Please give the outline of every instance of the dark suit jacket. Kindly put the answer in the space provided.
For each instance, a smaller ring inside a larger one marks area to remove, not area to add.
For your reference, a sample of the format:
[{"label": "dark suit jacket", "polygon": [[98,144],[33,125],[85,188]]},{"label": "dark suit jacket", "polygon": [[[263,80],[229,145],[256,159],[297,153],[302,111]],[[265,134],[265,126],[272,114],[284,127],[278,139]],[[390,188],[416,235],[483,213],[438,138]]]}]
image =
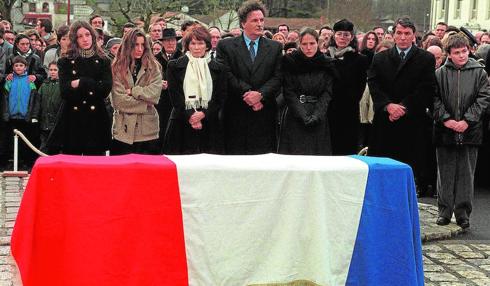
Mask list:
[{"label": "dark suit jacket", "polygon": [[[280,91],[281,81],[280,65],[282,56],[282,49],[280,44],[271,40],[261,37],[259,41],[257,55],[253,63],[250,57],[249,51],[242,36],[229,38],[220,41],[217,48],[218,62],[224,64],[228,72],[229,91],[225,106],[225,133],[226,151],[230,154],[256,154],[272,152],[276,151],[276,103],[275,98]],[[255,111],[243,101],[243,94],[248,91],[259,91],[263,97],[262,101],[264,108],[259,111]]]},{"label": "dark suit jacket", "polygon": [[[159,101],[156,106],[159,116],[159,121],[160,127],[159,138],[162,145],[165,141],[165,135],[170,115],[172,108],[170,100],[168,93],[168,90],[162,90]],[[156,55],[156,58],[162,67],[162,76],[163,80],[167,80],[167,70],[168,62],[173,59],[178,59],[183,55],[180,50],[176,50],[176,51],[169,60],[164,50],[162,52]]]},{"label": "dark suit jacket", "polygon": [[[387,156],[409,164],[415,169],[424,165],[425,151],[425,144],[428,139],[423,129],[427,121],[426,108],[432,109],[433,100],[436,86],[435,77],[435,59],[431,54],[413,45],[403,62],[401,60],[395,47],[375,55],[370,69],[368,73],[368,83],[374,104],[375,112],[373,123],[372,136],[369,146],[369,154],[376,156]],[[393,122],[389,121],[389,114],[385,109],[388,103],[403,104],[406,108],[406,114],[398,120]]]}]

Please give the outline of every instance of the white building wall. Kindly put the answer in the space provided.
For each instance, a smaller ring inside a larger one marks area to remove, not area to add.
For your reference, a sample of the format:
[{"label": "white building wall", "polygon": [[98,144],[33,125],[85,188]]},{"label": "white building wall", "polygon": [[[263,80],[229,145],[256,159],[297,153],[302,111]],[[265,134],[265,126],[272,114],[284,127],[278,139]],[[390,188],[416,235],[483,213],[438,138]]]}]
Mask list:
[{"label": "white building wall", "polygon": [[[456,8],[458,0],[431,0],[431,25],[433,29],[438,22],[446,22],[450,25],[458,27],[463,26],[474,32],[483,29],[490,30],[490,0],[477,0],[477,6],[475,16],[477,17],[473,17],[472,5],[474,0],[461,0],[459,15]],[[443,1],[447,3],[446,11],[443,10]],[[447,18],[444,12],[448,13]]]}]

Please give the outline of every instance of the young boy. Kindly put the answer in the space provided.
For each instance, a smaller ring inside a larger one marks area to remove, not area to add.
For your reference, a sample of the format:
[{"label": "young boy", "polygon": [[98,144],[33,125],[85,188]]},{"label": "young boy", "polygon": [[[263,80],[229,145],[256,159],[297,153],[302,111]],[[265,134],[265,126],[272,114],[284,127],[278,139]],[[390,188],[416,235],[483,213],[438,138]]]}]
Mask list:
[{"label": "young boy", "polygon": [[56,153],[56,150],[51,150],[47,145],[47,139],[52,129],[54,128],[62,100],[60,94],[60,90],[58,76],[58,70],[57,63],[54,61],[48,64],[48,79],[45,80],[38,91],[40,99],[40,127],[41,151],[50,154]]},{"label": "young boy", "polygon": [[457,224],[464,229],[470,227],[469,218],[472,208],[472,203],[474,188],[474,176],[478,151],[478,147],[482,142],[483,131],[482,116],[490,102],[490,93],[487,75],[483,66],[469,57],[470,46],[467,38],[462,34],[454,34],[448,38],[445,49],[448,56],[446,63],[436,71],[438,90],[434,103],[434,140],[436,147],[436,151],[438,171],[437,183],[438,187],[438,202],[439,216],[436,222],[439,225],[448,225],[454,212]]},{"label": "young boy", "polygon": [[[39,112],[39,104],[35,84],[31,81],[27,72],[27,62],[22,56],[17,56],[12,60],[13,70],[13,79],[5,81],[4,92],[3,118],[9,127],[10,133],[8,134],[9,138],[13,138],[13,130],[17,129],[23,133],[34,144],[38,141],[36,137],[37,122],[38,122],[37,116]],[[24,144],[20,142],[19,147],[19,161],[23,161],[24,167],[28,167],[32,166],[36,155]],[[10,144],[9,149],[13,145]]]}]

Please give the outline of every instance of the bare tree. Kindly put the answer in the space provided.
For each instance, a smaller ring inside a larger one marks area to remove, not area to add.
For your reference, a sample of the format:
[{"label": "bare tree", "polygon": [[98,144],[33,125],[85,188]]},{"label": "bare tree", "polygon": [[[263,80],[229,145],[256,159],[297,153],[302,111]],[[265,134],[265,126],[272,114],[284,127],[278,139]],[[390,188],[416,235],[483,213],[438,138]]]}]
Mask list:
[{"label": "bare tree", "polygon": [[[372,28],[374,20],[372,9],[372,1],[358,0],[345,0],[347,1],[335,0],[337,1],[329,0],[329,10],[322,13],[327,16],[329,22],[333,23],[341,19],[345,18],[349,20],[354,23],[357,29],[364,31],[366,31]],[[328,18],[328,15],[331,15],[331,18]]]},{"label": "bare tree", "polygon": [[145,32],[148,28],[152,17],[156,15],[162,15],[169,11],[175,11],[181,9],[181,1],[173,0],[166,1],[154,0],[144,0],[140,1],[128,0],[119,0],[117,1],[112,1],[111,7],[109,13],[113,25],[119,28],[127,22],[135,23],[135,19],[139,19],[144,22],[144,26]]},{"label": "bare tree", "polygon": [[11,11],[16,1],[17,0],[0,0],[0,12],[3,18],[4,19],[9,20],[7,21],[12,22],[11,15]]},{"label": "bare tree", "polygon": [[[236,12],[240,6],[243,0],[206,0],[203,6],[200,10],[200,14],[212,16],[213,22],[214,20],[214,25],[222,27],[224,30],[228,30],[233,27],[230,26],[234,21],[238,20],[238,16]],[[223,22],[222,17],[226,19]]]}]

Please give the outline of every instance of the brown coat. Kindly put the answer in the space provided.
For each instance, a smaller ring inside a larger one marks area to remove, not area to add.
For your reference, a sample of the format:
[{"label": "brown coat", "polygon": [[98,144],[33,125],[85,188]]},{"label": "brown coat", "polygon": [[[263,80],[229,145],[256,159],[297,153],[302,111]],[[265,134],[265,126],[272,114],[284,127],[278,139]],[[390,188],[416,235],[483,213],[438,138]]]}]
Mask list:
[{"label": "brown coat", "polygon": [[[157,111],[155,107],[159,100],[162,86],[162,76],[160,68],[154,70],[146,69],[142,67],[138,74],[135,84],[128,68],[127,81],[131,87],[131,96],[127,95],[125,86],[118,80],[114,78],[111,96],[111,102],[114,109],[112,134],[114,139],[129,144],[136,142],[148,141],[158,139],[159,129],[159,119]],[[143,75],[148,72],[151,73],[151,80],[149,84],[144,86],[140,85],[140,81]]]}]

